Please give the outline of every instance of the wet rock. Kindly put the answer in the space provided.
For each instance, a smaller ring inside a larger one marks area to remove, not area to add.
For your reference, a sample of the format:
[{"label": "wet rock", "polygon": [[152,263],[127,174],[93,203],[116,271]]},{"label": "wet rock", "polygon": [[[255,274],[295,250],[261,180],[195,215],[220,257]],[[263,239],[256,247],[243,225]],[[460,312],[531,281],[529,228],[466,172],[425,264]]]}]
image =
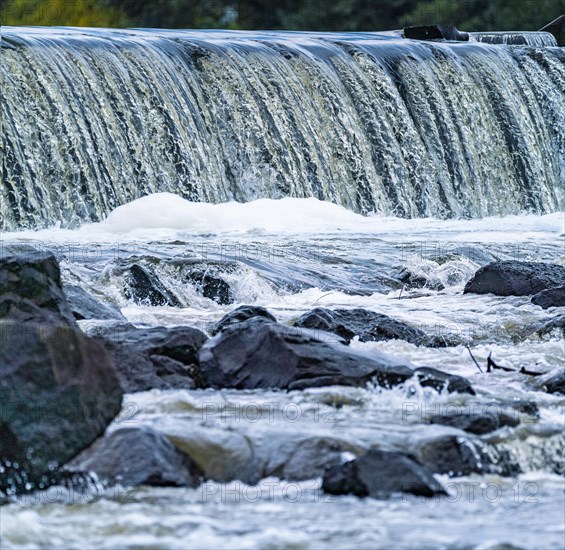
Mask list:
[{"label": "wet rock", "polygon": [[76,320],[115,320],[126,321],[119,308],[112,304],[101,302],[96,299],[86,291],[80,287],[75,285],[64,285],[64,292],[66,296],[73,315]]},{"label": "wet rock", "polygon": [[125,392],[129,393],[154,389],[190,389],[202,384],[198,367],[199,363],[198,354],[207,337],[199,330],[192,327],[166,327],[136,328],[129,324],[113,324],[107,327],[99,326],[88,332],[102,340],[113,357],[121,384]]},{"label": "wet rock", "polygon": [[342,465],[344,453],[350,453],[356,455],[365,454],[366,450],[334,437],[320,436],[313,436],[305,437],[300,435],[296,437],[290,437],[281,442],[269,437],[269,458],[263,469],[262,477],[269,477],[274,476],[280,479],[299,481],[321,477],[329,467]]},{"label": "wet rock", "polygon": [[260,318],[253,318],[227,328],[204,345],[200,354],[200,370],[204,379],[210,387],[245,389],[265,388],[296,389],[333,385],[362,386],[373,380],[386,387],[400,384],[412,376],[412,370],[406,365],[384,354],[374,352],[371,357],[350,350],[345,346],[323,342],[317,339],[314,332],[288,327]]},{"label": "wet rock", "polygon": [[195,270],[188,277],[190,281],[194,284],[198,293],[204,297],[212,300],[221,305],[231,304],[234,300],[229,284],[218,276],[215,276],[203,271]]},{"label": "wet rock", "polygon": [[0,259],[0,318],[23,322],[33,322],[77,326],[63,290],[59,265],[54,255],[50,252],[40,251],[30,247],[2,249],[2,255]]},{"label": "wet rock", "polygon": [[165,287],[151,268],[137,264],[133,264],[128,267],[124,273],[124,291],[126,298],[133,300],[136,304],[152,306],[162,306],[181,307],[182,305],[178,298],[169,290]]},{"label": "wet rock", "polygon": [[544,391],[548,393],[565,395],[565,368],[561,367],[540,378],[537,382],[538,387]]},{"label": "wet rock", "polygon": [[446,493],[442,486],[434,477],[432,472],[407,455],[395,452],[388,452],[375,449],[371,449],[367,454],[357,459],[344,464],[330,467],[324,476],[322,488],[325,492],[338,495],[351,494],[361,497],[386,498],[395,493],[401,492],[428,497]]},{"label": "wet rock", "polygon": [[125,427],[117,430],[101,438],[72,461],[65,469],[72,471],[95,472],[100,479],[109,483],[130,486],[148,485],[152,486],[195,487],[200,484],[202,472],[190,457],[180,451],[162,434],[148,427]]},{"label": "wet rock", "polygon": [[565,315],[560,315],[551,319],[542,321],[538,323],[532,327],[530,327],[530,331],[535,332],[540,336],[543,336],[551,333],[556,330],[560,332],[565,336]]},{"label": "wet rock", "polygon": [[531,300],[533,304],[537,305],[545,309],[552,307],[565,307],[565,285],[558,287],[544,290],[534,295]]},{"label": "wet rock", "polygon": [[78,329],[63,325],[56,326],[2,321],[0,325],[0,463],[11,465],[0,478],[0,491],[17,491],[28,481],[37,487],[47,483],[46,479],[56,467],[69,461],[102,434],[106,427],[120,411],[122,393],[111,357],[100,343],[82,334]]},{"label": "wet rock", "polygon": [[414,273],[414,272],[407,268],[402,268],[394,277],[403,284],[410,288],[426,288],[438,291],[442,290],[446,287],[437,281],[433,281],[429,278],[421,274]]},{"label": "wet rock", "polygon": [[316,308],[300,316],[295,323],[295,327],[324,331],[337,334],[347,341],[351,341],[357,335],[362,342],[371,341],[378,341],[394,339],[398,339],[419,345],[427,340],[426,334],[419,330],[385,315],[362,309],[340,309],[332,310],[324,308]]},{"label": "wet rock", "polygon": [[519,473],[519,467],[507,453],[497,451],[494,447],[490,446],[478,439],[469,436],[469,438],[455,435],[441,435],[426,439],[413,447],[419,461],[428,467],[435,473],[446,474],[457,477],[474,473],[495,473],[506,476]]},{"label": "wet rock", "polygon": [[247,320],[254,317],[261,317],[271,321],[276,322],[276,318],[265,308],[258,306],[243,305],[230,312],[225,315],[211,327],[210,332],[213,336],[230,326]]},{"label": "wet rock", "polygon": [[423,40],[429,41],[434,40],[465,41],[469,41],[470,34],[460,31],[456,27],[447,25],[428,25],[426,26],[417,26],[405,27],[403,31],[404,37],[408,39]]},{"label": "wet rock", "polygon": [[515,416],[491,409],[484,414],[470,413],[453,413],[434,415],[429,418],[430,423],[444,425],[452,427],[478,435],[483,435],[489,433],[506,426],[510,427],[514,427],[519,424],[519,420]]},{"label": "wet rock", "polygon": [[470,382],[463,377],[446,373],[437,369],[429,367],[419,367],[414,370],[414,374],[422,387],[431,387],[440,392],[446,390],[450,393],[465,393],[475,395],[475,392]]},{"label": "wet rock", "polygon": [[491,263],[479,269],[471,280],[465,285],[464,293],[486,294],[490,293],[500,296],[524,296],[536,294],[544,290],[562,285],[565,281],[565,267],[559,265],[542,263],[509,261]]}]

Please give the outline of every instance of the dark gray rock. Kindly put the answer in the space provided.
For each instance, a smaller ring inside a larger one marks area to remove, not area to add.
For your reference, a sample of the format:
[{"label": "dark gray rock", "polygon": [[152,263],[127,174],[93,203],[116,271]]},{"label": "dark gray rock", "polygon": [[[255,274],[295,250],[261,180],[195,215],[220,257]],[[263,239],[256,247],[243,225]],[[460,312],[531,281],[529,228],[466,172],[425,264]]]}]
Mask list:
[{"label": "dark gray rock", "polygon": [[322,488],[325,492],[338,495],[351,494],[361,497],[385,498],[399,492],[428,497],[446,493],[442,486],[434,477],[432,472],[427,468],[419,464],[412,458],[404,454],[371,449],[367,454],[357,459],[344,464],[330,467],[324,476]]},{"label": "dark gray rock", "polygon": [[102,480],[111,484],[120,484],[124,486],[148,485],[152,486],[195,487],[199,485],[203,474],[191,458],[174,447],[164,435],[148,427],[126,427],[115,431],[101,438],[66,466],[68,471],[94,472]]},{"label": "dark gray rock", "polygon": [[100,302],[86,291],[80,287],[75,285],[64,285],[64,292],[68,300],[69,306],[76,320],[115,320],[126,321],[119,308],[113,304]]},{"label": "dark gray rock", "polygon": [[456,27],[448,25],[428,25],[426,26],[417,26],[405,27],[403,31],[404,37],[409,39],[422,40],[428,41],[433,40],[464,41],[469,41],[470,34],[460,31]]},{"label": "dark gray rock", "polygon": [[536,294],[543,290],[563,285],[565,281],[565,267],[559,265],[542,263],[509,261],[491,263],[479,269],[471,280],[465,285],[464,293],[486,294],[490,293],[500,296],[524,296]]},{"label": "dark gray rock", "polygon": [[409,268],[404,268],[395,274],[395,278],[405,286],[412,288],[426,288],[438,291],[445,289],[445,287],[442,283],[434,282],[428,278],[420,274],[415,274]]},{"label": "dark gray rock", "polygon": [[88,333],[102,340],[113,357],[121,384],[125,392],[129,393],[154,389],[189,389],[202,385],[198,367],[199,363],[198,357],[200,349],[207,339],[206,335],[194,327],[166,327],[136,328],[128,324],[113,324],[108,327],[101,326],[92,328]]},{"label": "dark gray rock", "polygon": [[551,333],[556,330],[562,333],[565,337],[565,315],[559,315],[551,319],[542,321],[536,324],[528,330],[532,332],[537,332],[538,336],[543,336]]},{"label": "dark gray rock", "polygon": [[547,309],[551,307],[565,307],[565,285],[541,291],[533,296],[531,300],[532,303],[541,307],[544,309]]},{"label": "dark gray rock", "polygon": [[489,433],[506,426],[511,427],[516,427],[519,423],[519,419],[514,415],[509,414],[493,409],[489,409],[485,414],[469,413],[451,413],[435,415],[431,416],[429,420],[431,424],[438,424],[452,427],[478,435],[483,435]]},{"label": "dark gray rock", "polygon": [[148,266],[142,266],[138,264],[133,264],[124,271],[124,291],[126,298],[130,299],[137,304],[152,306],[162,306],[181,307],[182,305],[179,299],[168,289],[163,284],[155,272]]},{"label": "dark gray rock", "polygon": [[17,493],[28,481],[37,488],[48,484],[50,475],[58,466],[67,462],[98,438],[120,410],[122,393],[111,357],[100,343],[84,335],[77,329],[64,325],[54,326],[2,321],[0,327],[0,464],[4,464],[4,471],[0,478],[0,491]]},{"label": "dark gray rock", "polygon": [[225,305],[233,303],[234,300],[230,286],[228,283],[218,276],[210,274],[206,271],[194,270],[188,276],[188,278],[195,287],[198,293],[204,297],[212,300],[221,305]]},{"label": "dark gray rock", "polygon": [[284,326],[261,318],[252,318],[246,321],[230,326],[205,344],[200,352],[200,370],[203,378],[209,386],[216,388],[252,389],[261,388],[300,389],[331,385],[361,386],[372,380],[386,387],[400,384],[412,376],[412,369],[383,354],[375,353],[369,356],[354,352],[339,344],[332,344],[318,340],[313,332]]},{"label": "dark gray rock", "polygon": [[537,383],[538,387],[539,387],[548,393],[565,395],[565,368],[560,368],[556,369],[538,380]]},{"label": "dark gray rock", "polygon": [[70,309],[62,287],[60,270],[59,265],[54,255],[50,252],[40,251],[30,247],[24,247],[19,249],[2,249],[2,255],[0,259],[0,318],[23,322],[31,322],[55,324],[65,324],[77,327],[76,322]]},{"label": "dark gray rock", "polygon": [[414,451],[419,461],[428,467],[435,473],[446,474],[457,477],[474,473],[494,473],[505,476],[514,475],[520,472],[519,466],[506,451],[497,451],[496,447],[490,446],[473,436],[465,437],[453,435],[442,435],[423,440],[419,445],[414,446]]},{"label": "dark gray rock", "polygon": [[276,318],[265,308],[258,306],[243,305],[230,312],[225,315],[211,327],[210,332],[213,336],[230,326],[247,320],[254,317],[261,317],[271,321],[276,322]]},{"label": "dark gray rock", "polygon": [[465,393],[475,395],[475,392],[470,382],[463,377],[446,373],[437,369],[429,367],[419,367],[414,370],[414,374],[422,387],[432,387],[440,392],[446,389],[450,393]]},{"label": "dark gray rock", "polygon": [[426,341],[427,337],[425,333],[406,324],[379,313],[362,309],[340,309],[332,310],[324,308],[316,308],[300,316],[295,323],[295,327],[334,333],[350,342],[357,335],[360,341],[378,341],[394,339],[404,340],[419,345]]}]

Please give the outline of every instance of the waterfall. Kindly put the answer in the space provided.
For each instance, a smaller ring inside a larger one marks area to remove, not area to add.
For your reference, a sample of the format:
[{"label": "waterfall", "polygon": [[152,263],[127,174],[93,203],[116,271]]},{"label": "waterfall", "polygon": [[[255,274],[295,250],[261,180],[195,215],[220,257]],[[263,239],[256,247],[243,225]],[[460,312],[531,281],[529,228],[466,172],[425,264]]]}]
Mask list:
[{"label": "waterfall", "polygon": [[248,201],[260,197],[317,197],[365,214],[372,212],[409,217],[468,218],[524,212],[546,213],[559,208],[565,183],[565,48],[495,45],[475,41],[463,43],[406,41],[394,33],[319,33],[12,28],[2,27],[0,75],[2,139],[2,197],[0,206],[3,229],[50,226],[60,221],[66,227],[103,219],[113,208],[152,192],[169,191],[198,202]]}]

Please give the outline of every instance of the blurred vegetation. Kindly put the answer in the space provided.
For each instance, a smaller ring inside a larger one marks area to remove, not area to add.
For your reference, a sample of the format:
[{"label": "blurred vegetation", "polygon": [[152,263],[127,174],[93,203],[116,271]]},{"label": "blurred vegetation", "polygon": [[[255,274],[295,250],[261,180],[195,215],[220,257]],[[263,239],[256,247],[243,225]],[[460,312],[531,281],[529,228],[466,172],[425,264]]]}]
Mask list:
[{"label": "blurred vegetation", "polygon": [[537,30],[565,12],[565,0],[0,0],[0,25],[35,25],[125,27],[186,28],[275,29],[353,31],[386,30],[411,25],[438,23],[457,25],[461,30]]}]

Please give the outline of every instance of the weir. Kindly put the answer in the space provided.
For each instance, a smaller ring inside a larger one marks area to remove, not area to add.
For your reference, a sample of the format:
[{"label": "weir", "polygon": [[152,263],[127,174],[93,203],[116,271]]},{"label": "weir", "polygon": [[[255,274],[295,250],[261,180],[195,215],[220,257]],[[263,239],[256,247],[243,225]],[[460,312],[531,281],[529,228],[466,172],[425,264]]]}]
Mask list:
[{"label": "weir", "polygon": [[317,197],[365,214],[373,212],[408,217],[466,218],[527,212],[546,213],[559,209],[565,184],[565,48],[497,45],[477,42],[420,42],[401,38],[400,33],[318,33],[15,28],[3,27],[0,56],[2,193],[0,212],[4,230],[60,224],[66,227],[103,219],[113,208],[148,194],[167,190],[193,201],[218,202],[287,197]]}]

